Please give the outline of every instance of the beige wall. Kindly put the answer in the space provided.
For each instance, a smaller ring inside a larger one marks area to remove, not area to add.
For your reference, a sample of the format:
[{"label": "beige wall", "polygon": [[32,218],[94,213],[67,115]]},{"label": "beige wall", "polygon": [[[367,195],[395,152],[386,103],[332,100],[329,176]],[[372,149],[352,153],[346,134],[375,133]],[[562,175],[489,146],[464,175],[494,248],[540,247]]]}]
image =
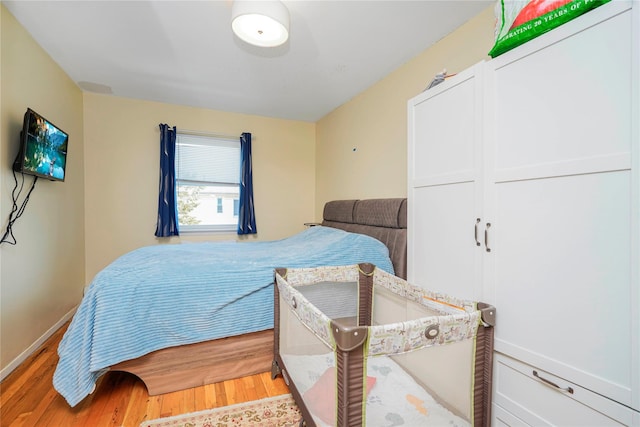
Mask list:
[{"label": "beige wall", "polygon": [[86,278],[87,284],[94,275],[117,257],[135,248],[165,242],[178,242],[182,240],[226,240],[239,238],[235,233],[221,233],[213,235],[184,235],[179,238],[157,239],[154,234],[156,228],[159,168],[159,123],[165,123],[178,128],[239,136],[243,132],[252,132],[254,194],[258,233],[248,240],[271,240],[285,237],[303,230],[303,223],[313,221],[315,193],[315,124],[311,123],[276,119],[121,98],[112,96],[85,93],[84,100],[86,175]]},{"label": "beige wall", "polygon": [[493,25],[495,20],[492,5],[458,29],[347,103],[341,106],[320,120],[316,125],[316,220],[321,219],[322,207],[326,201],[338,199],[392,197],[407,197],[407,101],[424,90],[435,75],[446,68],[449,74],[460,71],[486,58],[493,44]]},{"label": "beige wall", "polygon": [[[0,151],[1,201],[1,221],[3,234],[12,205],[11,193],[14,183],[11,167],[19,148],[19,136],[25,112],[29,106],[60,127],[70,135],[66,182],[55,182],[39,179],[23,214],[13,226],[18,245],[1,244],[0,249],[0,318],[1,324],[0,361],[2,370],[18,361],[23,354],[47,333],[76,306],[81,296],[84,282],[84,172],[82,92],[17,22],[4,6],[0,4],[1,22],[1,147]],[[30,186],[34,178],[26,177],[26,186]],[[28,188],[20,196],[20,204]]]}]

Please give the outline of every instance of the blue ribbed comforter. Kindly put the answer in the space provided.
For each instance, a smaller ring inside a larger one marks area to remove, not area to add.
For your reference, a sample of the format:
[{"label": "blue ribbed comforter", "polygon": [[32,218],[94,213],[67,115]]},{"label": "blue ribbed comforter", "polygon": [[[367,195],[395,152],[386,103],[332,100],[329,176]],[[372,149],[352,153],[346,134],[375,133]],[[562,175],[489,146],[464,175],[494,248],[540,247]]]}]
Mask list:
[{"label": "blue ribbed comforter", "polygon": [[264,242],[217,242],[158,245],[137,249],[120,257],[95,276],[58,348],[60,359],[53,378],[54,387],[73,407],[91,393],[98,378],[112,365],[164,348],[273,328],[273,277],[275,267],[299,268],[332,265],[348,265],[369,261],[385,271],[394,272],[385,245],[374,238],[317,225],[287,239]]}]

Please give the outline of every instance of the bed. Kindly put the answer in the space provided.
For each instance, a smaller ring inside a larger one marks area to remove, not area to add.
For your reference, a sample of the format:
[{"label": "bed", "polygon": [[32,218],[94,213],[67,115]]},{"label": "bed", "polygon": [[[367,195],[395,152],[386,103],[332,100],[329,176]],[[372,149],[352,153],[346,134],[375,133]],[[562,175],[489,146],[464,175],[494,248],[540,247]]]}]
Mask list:
[{"label": "bed", "polygon": [[406,199],[345,200],[328,202],[324,207],[323,222],[286,239],[269,242],[249,242],[187,243],[144,247],[124,255],[98,273],[90,285],[58,349],[60,359],[54,375],[54,387],[73,407],[92,392],[99,377],[111,370],[131,372],[144,381],[150,396],[267,371],[272,367],[274,342],[273,319],[273,270],[279,266],[309,267],[323,265],[343,265],[355,262],[375,262],[390,272],[403,275],[406,271]]},{"label": "bed", "polygon": [[371,264],[363,263],[347,266],[327,266],[311,268],[279,268],[275,275],[275,358],[271,376],[283,375],[302,413],[306,426],[451,426],[490,426],[490,417],[494,307],[482,303],[464,300],[416,286]]}]

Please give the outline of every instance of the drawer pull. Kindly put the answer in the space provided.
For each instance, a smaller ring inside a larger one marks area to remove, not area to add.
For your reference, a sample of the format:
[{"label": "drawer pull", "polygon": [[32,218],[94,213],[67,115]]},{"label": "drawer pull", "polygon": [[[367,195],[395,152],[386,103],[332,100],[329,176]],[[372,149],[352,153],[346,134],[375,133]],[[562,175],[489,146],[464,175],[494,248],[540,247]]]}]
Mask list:
[{"label": "drawer pull", "polygon": [[534,377],[538,378],[538,379],[547,384],[562,391],[563,391],[573,395],[574,391],[572,387],[568,387],[564,388],[561,387],[555,383],[547,379],[540,376],[536,370],[532,371]]}]

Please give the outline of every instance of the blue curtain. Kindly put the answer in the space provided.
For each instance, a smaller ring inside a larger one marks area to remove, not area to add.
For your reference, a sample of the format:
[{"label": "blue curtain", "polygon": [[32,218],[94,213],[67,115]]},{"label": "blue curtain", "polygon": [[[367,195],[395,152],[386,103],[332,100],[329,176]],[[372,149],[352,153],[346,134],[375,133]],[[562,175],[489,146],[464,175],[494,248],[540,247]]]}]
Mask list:
[{"label": "blue curtain", "polygon": [[160,237],[179,236],[176,194],[175,161],[176,139],[176,127],[171,128],[166,124],[160,124],[160,173],[157,226],[155,236]]},{"label": "blue curtain", "polygon": [[255,217],[253,195],[252,172],[251,147],[251,133],[242,133],[240,138],[241,150],[241,164],[239,213],[237,235],[249,234],[256,234],[257,232]]}]

